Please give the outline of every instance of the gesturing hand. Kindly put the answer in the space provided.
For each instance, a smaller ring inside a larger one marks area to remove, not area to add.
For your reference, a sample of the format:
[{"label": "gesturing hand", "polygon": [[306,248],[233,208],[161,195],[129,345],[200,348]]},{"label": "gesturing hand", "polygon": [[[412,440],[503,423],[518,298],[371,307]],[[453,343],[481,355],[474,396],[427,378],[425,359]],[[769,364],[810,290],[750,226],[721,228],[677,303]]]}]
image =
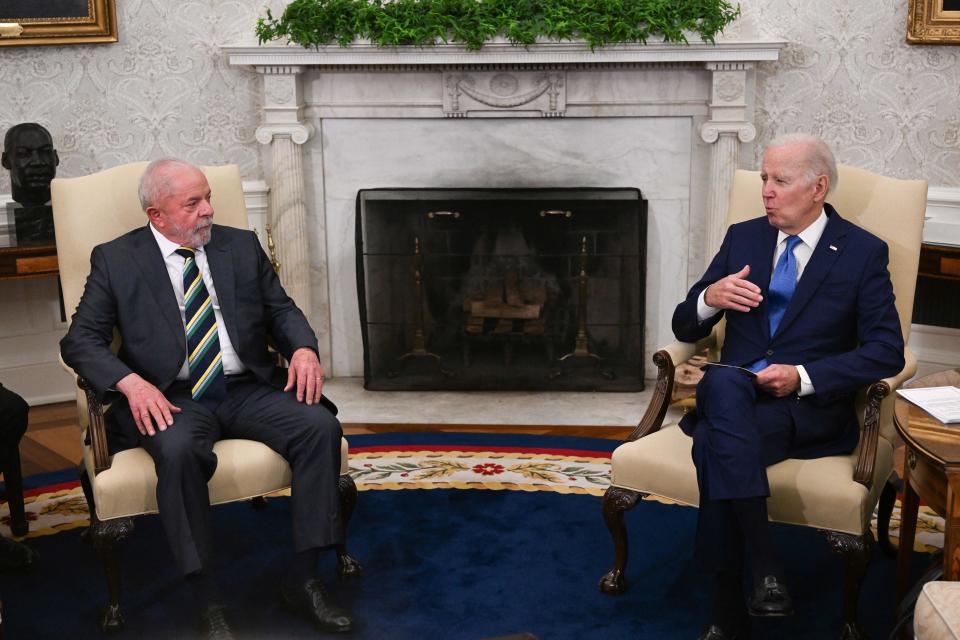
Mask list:
[{"label": "gesturing hand", "polygon": [[762,300],[759,287],[746,279],[750,272],[750,268],[748,264],[738,272],[727,276],[711,284],[705,291],[704,301],[709,307],[747,312],[752,308],[756,308]]},{"label": "gesturing hand", "polygon": [[141,435],[155,436],[157,430],[164,431],[173,424],[173,413],[179,413],[181,409],[171,404],[159,389],[134,372],[126,376],[116,383],[117,389],[125,395],[128,401],[132,416]]},{"label": "gesturing hand", "polygon": [[323,369],[316,353],[308,348],[304,347],[295,351],[290,360],[290,365],[288,369],[288,379],[284,391],[288,391],[296,387],[296,399],[309,405],[320,402],[324,377]]},{"label": "gesturing hand", "polygon": [[800,386],[800,375],[795,365],[774,364],[768,366],[757,373],[756,384],[768,393],[776,397],[783,397],[797,390]]}]

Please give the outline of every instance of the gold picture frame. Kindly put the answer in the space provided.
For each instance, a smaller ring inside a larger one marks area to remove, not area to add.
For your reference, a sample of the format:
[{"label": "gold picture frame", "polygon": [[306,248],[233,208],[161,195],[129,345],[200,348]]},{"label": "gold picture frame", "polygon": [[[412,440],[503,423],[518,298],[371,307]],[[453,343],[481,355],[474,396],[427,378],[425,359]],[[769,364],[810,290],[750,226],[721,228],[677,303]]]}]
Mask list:
[{"label": "gold picture frame", "polygon": [[907,30],[906,41],[911,44],[960,44],[960,0],[909,0]]},{"label": "gold picture frame", "polygon": [[116,0],[70,0],[58,3],[60,15],[50,15],[47,3],[30,0],[0,3],[0,46],[47,45],[90,43],[109,43],[118,41]]}]

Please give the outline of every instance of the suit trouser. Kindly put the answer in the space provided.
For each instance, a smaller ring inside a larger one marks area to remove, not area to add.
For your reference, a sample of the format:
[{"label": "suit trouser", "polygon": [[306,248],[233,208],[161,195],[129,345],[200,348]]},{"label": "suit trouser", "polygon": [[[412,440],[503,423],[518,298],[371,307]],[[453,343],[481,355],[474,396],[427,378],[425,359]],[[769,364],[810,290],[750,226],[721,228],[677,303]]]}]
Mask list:
[{"label": "suit trouser", "polygon": [[29,406],[21,396],[0,385],[0,470],[4,475],[4,482],[13,526],[25,523],[24,505],[19,444],[28,427]]},{"label": "suit trouser", "polygon": [[[700,505],[694,557],[699,568],[708,572],[742,570],[743,538],[736,522],[731,501],[735,499],[770,496],[766,467],[788,458],[795,428],[787,403],[798,401],[795,394],[781,399],[770,396],[755,386],[751,377],[736,369],[710,367],[697,387],[697,406],[695,419],[682,425],[693,438],[692,456],[696,468],[700,494]],[[689,422],[695,422],[691,434]]]},{"label": "suit trouser", "polygon": [[140,436],[140,444],[153,458],[158,476],[157,499],[161,520],[179,569],[185,575],[208,567],[211,559],[212,534],[207,483],[216,469],[217,459],[212,449],[217,439],[240,438],[262,442],[286,459],[292,470],[291,505],[294,548],[296,552],[342,543],[343,529],[339,511],[338,482],[342,431],[339,422],[327,408],[319,404],[307,405],[296,401],[295,395],[254,381],[230,382],[226,398],[213,413],[190,397],[188,385],[176,383],[166,393],[169,400],[183,411],[173,414],[174,425],[153,436]]}]

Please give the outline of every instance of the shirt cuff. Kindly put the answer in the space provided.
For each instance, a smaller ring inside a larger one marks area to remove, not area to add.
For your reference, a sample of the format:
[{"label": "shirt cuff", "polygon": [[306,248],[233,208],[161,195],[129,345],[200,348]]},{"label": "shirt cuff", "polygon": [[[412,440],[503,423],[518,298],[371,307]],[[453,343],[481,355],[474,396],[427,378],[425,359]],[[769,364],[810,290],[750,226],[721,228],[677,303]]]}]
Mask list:
[{"label": "shirt cuff", "polygon": [[719,308],[709,306],[705,301],[705,294],[706,288],[699,295],[697,301],[697,312],[698,322],[701,323],[711,318],[721,311]]},{"label": "shirt cuff", "polygon": [[798,391],[798,396],[806,396],[815,393],[815,390],[809,375],[802,365],[797,365],[796,368],[800,378],[800,387]]}]

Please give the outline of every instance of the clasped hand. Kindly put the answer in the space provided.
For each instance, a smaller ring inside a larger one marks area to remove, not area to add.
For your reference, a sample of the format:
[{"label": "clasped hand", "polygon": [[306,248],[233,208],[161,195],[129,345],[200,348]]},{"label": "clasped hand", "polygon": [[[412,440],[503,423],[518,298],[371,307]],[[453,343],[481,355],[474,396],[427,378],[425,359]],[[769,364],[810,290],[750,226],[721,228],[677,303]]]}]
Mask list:
[{"label": "clasped hand", "polygon": [[772,364],[759,371],[754,383],[769,394],[778,397],[784,397],[796,391],[800,386],[800,377],[796,366],[784,364]]}]

